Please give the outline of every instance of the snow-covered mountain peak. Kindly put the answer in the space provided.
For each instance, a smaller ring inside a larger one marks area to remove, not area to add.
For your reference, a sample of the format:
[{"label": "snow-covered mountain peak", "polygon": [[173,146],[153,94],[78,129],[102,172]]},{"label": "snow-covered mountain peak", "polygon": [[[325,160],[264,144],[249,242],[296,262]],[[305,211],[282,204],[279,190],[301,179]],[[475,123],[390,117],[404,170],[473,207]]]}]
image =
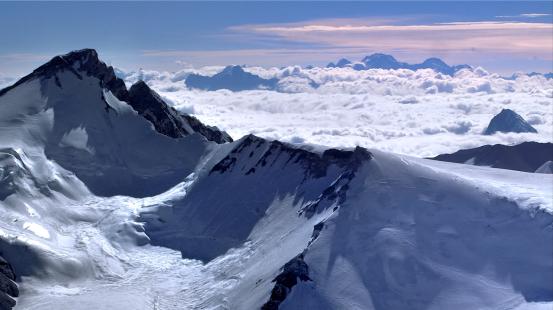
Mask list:
[{"label": "snow-covered mountain peak", "polygon": [[42,81],[47,79],[54,78],[56,85],[63,88],[58,75],[67,72],[72,74],[77,78],[82,80],[84,76],[91,76],[100,80],[101,86],[112,92],[115,96],[121,100],[126,100],[127,91],[123,81],[115,76],[114,69],[110,66],[108,66],[98,58],[98,53],[93,49],[82,49],[65,54],[56,56],[48,62],[34,70],[32,73],[24,77],[13,85],[0,91],[0,96],[12,89],[20,85],[35,79],[39,79]]},{"label": "snow-covered mountain peak", "polygon": [[370,55],[363,58],[362,61],[364,63],[368,66],[371,67],[384,68],[388,68],[392,69],[397,67],[399,66],[399,62],[391,55],[380,53],[375,53]]},{"label": "snow-covered mountain peak", "polygon": [[55,57],[13,85],[0,93],[0,123],[14,123],[0,133],[0,138],[9,147],[24,143],[21,147],[27,151],[32,148],[37,152],[44,152],[49,159],[53,159],[62,167],[76,174],[95,194],[104,195],[124,194],[134,196],[158,193],[176,184],[194,169],[200,157],[211,147],[206,138],[221,143],[231,141],[230,137],[213,127],[209,127],[188,115],[182,115],[165,103],[163,99],[142,82],[137,83],[129,94],[123,81],[116,77],[112,68],[99,60],[95,50],[86,49]]}]

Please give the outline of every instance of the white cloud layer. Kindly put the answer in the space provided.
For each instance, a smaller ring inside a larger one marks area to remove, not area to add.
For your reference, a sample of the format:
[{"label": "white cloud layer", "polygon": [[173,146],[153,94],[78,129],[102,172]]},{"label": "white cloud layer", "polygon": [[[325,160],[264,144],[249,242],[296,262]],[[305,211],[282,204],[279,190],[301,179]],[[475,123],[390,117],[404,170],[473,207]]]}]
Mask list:
[{"label": "white cloud layer", "polygon": [[[278,88],[280,92],[259,90],[238,92],[223,90],[208,92],[187,89],[184,82],[185,77],[192,72],[210,75],[220,71],[222,67],[207,67],[199,69],[187,69],[174,73],[147,71],[131,74],[126,77],[128,83],[135,82],[140,76],[174,106],[184,112],[193,113],[204,122],[225,129],[235,138],[251,133],[264,137],[296,143],[308,143],[347,147],[358,145],[417,156],[431,156],[460,149],[498,143],[511,144],[527,141],[553,141],[553,81],[540,76],[515,75],[515,79],[505,79],[496,74],[491,74],[480,68],[472,70],[462,70],[452,77],[429,70],[379,70],[355,71],[348,68],[323,68],[305,69],[297,66],[282,68],[251,67],[244,69],[266,78],[277,77],[281,79]],[[499,134],[492,136],[481,135],[491,118],[504,108],[512,109],[524,117],[538,130],[539,134]],[[311,81],[320,85],[317,89],[311,86]]]}]

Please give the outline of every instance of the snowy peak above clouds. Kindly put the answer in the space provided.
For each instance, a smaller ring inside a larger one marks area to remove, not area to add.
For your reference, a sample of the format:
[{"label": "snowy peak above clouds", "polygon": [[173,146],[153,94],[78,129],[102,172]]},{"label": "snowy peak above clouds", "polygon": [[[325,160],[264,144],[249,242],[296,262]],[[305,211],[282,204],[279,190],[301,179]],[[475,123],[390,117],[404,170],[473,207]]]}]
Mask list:
[{"label": "snowy peak above clouds", "polygon": [[352,62],[345,58],[342,58],[336,62],[336,64],[332,62],[327,65],[327,68],[342,68],[347,66],[351,64],[351,63]]},{"label": "snowy peak above clouds", "polygon": [[363,58],[360,63],[353,63],[348,60],[343,58],[335,64],[331,63],[326,67],[331,68],[337,67],[341,68],[350,67],[356,70],[381,69],[408,69],[412,70],[425,69],[431,69],[437,72],[452,76],[456,72],[465,68],[471,68],[467,65],[448,66],[445,62],[438,58],[429,58],[419,64],[410,64],[396,60],[393,56],[380,53],[375,53]]},{"label": "snowy peak above clouds", "polygon": [[510,109],[503,109],[500,113],[493,117],[483,134],[486,135],[492,135],[497,132],[510,133],[508,132],[519,133],[537,133],[537,130],[533,127],[523,118],[517,113]]},{"label": "snowy peak above clouds", "polygon": [[553,160],[553,143],[524,142],[520,144],[511,146],[498,144],[494,145],[487,145],[475,148],[461,150],[451,154],[444,154],[434,157],[435,160],[450,162],[467,164],[527,172],[548,173],[547,170]]},{"label": "snowy peak above clouds", "polygon": [[187,77],[185,81],[186,85],[190,88],[213,91],[213,90],[226,89],[233,91],[238,91],[260,89],[274,89],[279,81],[276,78],[266,79],[260,77],[254,74],[244,71],[242,67],[234,65],[225,67],[222,71],[212,76],[205,76],[197,74],[192,74]]},{"label": "snowy peak above clouds", "polygon": [[174,138],[184,137],[199,131],[192,128],[186,119],[191,119],[195,128],[201,129],[200,134],[204,135],[207,139],[219,143],[233,141],[227,133],[221,132],[215,127],[206,126],[191,116],[185,114],[181,115],[175,110],[167,105],[160,96],[142,81],[136,82],[128,92],[123,80],[117,77],[114,68],[107,65],[98,58],[98,53],[93,49],[83,49],[57,56],[14,84],[0,91],[0,96],[18,86],[34,79],[46,80],[53,77],[57,86],[63,88],[58,75],[64,72],[69,72],[81,80],[86,76],[97,78],[100,82],[99,86],[109,91],[119,100],[127,103],[141,115],[152,123],[158,132]]},{"label": "snowy peak above clouds", "polygon": [[408,63],[398,62],[393,56],[389,55],[380,53],[376,53],[365,57],[361,60],[365,65],[367,69],[375,68],[382,69],[396,69],[408,67]]},{"label": "snowy peak above clouds", "polygon": [[46,79],[54,77],[59,85],[57,74],[61,72],[67,71],[75,75],[77,78],[82,79],[84,74],[95,77],[100,80],[101,85],[112,92],[119,100],[125,100],[127,91],[123,80],[116,78],[113,67],[107,65],[99,60],[97,52],[93,49],[83,49],[81,50],[73,51],[67,54],[54,57],[50,61],[36,69],[30,74],[22,78],[13,85],[6,88],[0,91],[0,96],[19,85],[30,81],[37,78]]},{"label": "snowy peak above clouds", "polygon": [[94,50],[86,49],[56,57],[2,92],[0,96],[0,122],[18,122],[1,133],[0,137],[12,142],[8,146],[13,148],[13,143],[29,143],[22,148],[31,147],[38,150],[43,149],[44,154],[64,168],[76,174],[94,194],[105,196],[120,194],[132,196],[149,195],[161,192],[176,184],[193,170],[200,157],[213,146],[205,139],[214,138],[220,143],[231,141],[230,137],[214,128],[205,126],[195,119],[186,115],[181,115],[167,105],[158,95],[142,82],[137,83],[129,93],[123,81],[114,76],[113,69],[99,60]]}]

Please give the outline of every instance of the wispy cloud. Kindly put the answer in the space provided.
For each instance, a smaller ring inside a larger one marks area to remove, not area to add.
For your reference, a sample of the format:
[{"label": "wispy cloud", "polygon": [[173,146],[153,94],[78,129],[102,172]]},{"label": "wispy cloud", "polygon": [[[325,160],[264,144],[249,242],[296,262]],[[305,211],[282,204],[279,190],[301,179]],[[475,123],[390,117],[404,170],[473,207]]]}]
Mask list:
[{"label": "wispy cloud", "polygon": [[494,16],[497,18],[535,18],[542,17],[551,16],[551,14],[543,13],[523,13],[525,14],[512,15],[508,15]]},{"label": "wispy cloud", "polygon": [[485,21],[481,22],[461,22],[441,23],[425,25],[336,25],[312,24],[297,26],[276,26],[250,25],[233,27],[232,29],[240,31],[248,31],[261,33],[281,35],[285,33],[333,32],[357,32],[366,33],[386,31],[387,32],[412,31],[468,31],[491,30],[531,30],[544,29],[548,30],[553,29],[553,25],[545,23],[502,22],[492,21]]},{"label": "wispy cloud", "polygon": [[230,30],[243,33],[249,33],[252,40],[258,39],[268,39],[315,44],[324,47],[349,47],[364,48],[368,50],[383,51],[396,49],[417,52],[431,50],[437,52],[445,52],[454,53],[468,50],[484,52],[525,54],[530,57],[538,57],[550,59],[553,49],[553,23],[539,23],[503,21],[458,22],[425,24],[398,24],[394,23],[382,24],[374,24],[369,21],[363,23],[363,19],[355,19],[329,23],[322,21],[309,21],[304,23],[286,24],[275,24],[243,25],[231,27]]},{"label": "wispy cloud", "polygon": [[239,49],[213,50],[147,50],[142,52],[142,56],[153,58],[157,57],[170,58],[177,58],[179,62],[193,63],[197,65],[217,65],[240,64],[271,66],[298,64],[304,63],[315,64],[320,63],[325,64],[332,60],[348,55],[360,58],[366,55],[368,51],[364,48],[350,47],[328,47],[323,49],[309,48],[295,48]]}]

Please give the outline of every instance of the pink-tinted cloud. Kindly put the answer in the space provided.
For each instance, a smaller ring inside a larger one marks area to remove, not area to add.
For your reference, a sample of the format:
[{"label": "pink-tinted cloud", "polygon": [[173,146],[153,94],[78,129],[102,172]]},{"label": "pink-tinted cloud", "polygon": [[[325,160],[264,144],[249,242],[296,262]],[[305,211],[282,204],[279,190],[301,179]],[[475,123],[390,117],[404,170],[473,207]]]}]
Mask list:
[{"label": "pink-tinted cloud", "polygon": [[363,20],[356,20],[318,21],[291,24],[251,25],[232,26],[231,31],[250,34],[254,37],[259,36],[334,47],[354,47],[380,51],[394,49],[418,51],[457,52],[478,50],[484,52],[523,54],[544,59],[551,59],[553,50],[553,23],[538,23],[503,21],[461,22],[426,24],[397,24],[368,21],[363,24]]}]

